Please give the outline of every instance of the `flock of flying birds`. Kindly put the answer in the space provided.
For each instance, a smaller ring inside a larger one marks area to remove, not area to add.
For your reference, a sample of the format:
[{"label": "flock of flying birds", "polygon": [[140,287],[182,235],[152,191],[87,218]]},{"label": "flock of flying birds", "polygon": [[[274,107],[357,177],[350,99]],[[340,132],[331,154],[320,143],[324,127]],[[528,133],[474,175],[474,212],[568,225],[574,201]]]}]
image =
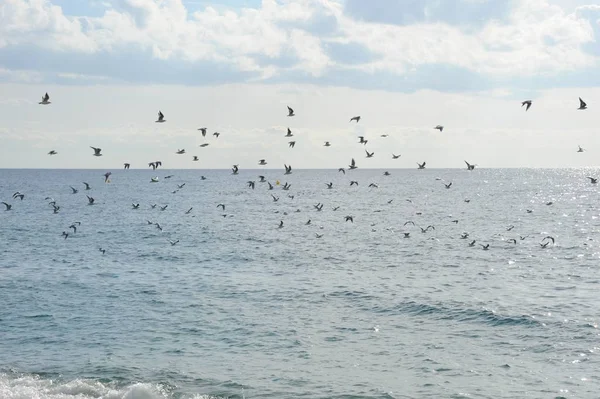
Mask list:
[{"label": "flock of flying birds", "polygon": [[[69,226],[67,231],[63,231],[61,237],[68,238],[70,234],[75,234],[81,223],[75,222]],[[539,244],[544,249],[551,243],[555,245],[555,238],[546,235]],[[425,228],[416,225],[411,221],[407,221],[404,226],[412,225],[420,228],[421,233],[426,233],[430,230],[435,230],[435,226],[430,225]],[[46,197],[55,214],[60,211],[60,207],[52,197]],[[39,105],[51,105],[49,94],[45,93]],[[154,170],[162,166],[162,161],[152,161],[147,164]],[[269,190],[274,190],[274,185],[265,180],[265,176],[259,176],[259,183],[267,183]],[[25,194],[16,191],[12,196],[13,200],[24,200]],[[99,157],[103,155],[101,148],[89,146],[94,151],[93,156]],[[526,107],[525,111],[529,110],[532,105],[531,99],[521,102],[521,107]],[[167,121],[163,113],[159,111],[156,123],[163,123]],[[352,158],[347,168],[349,170],[357,169],[356,160]],[[579,97],[579,110],[587,110],[587,104]],[[477,165],[464,161],[468,171],[473,171]],[[286,164],[284,175],[292,175],[292,166]],[[369,141],[363,136],[359,136],[358,144],[366,145]],[[231,175],[239,175],[239,165],[233,165]],[[346,214],[344,221],[354,223],[354,216]],[[350,117],[350,122],[360,123],[361,116]],[[88,205],[95,205],[95,199],[87,194]],[[202,127],[198,129],[201,133],[202,137],[206,137],[207,127]],[[148,221],[148,225],[153,225],[162,232],[161,224]],[[284,137],[288,138],[295,137],[289,127]],[[108,183],[112,173],[108,172],[104,174],[104,182]],[[324,205],[320,203],[313,206],[316,211],[322,211]],[[295,117],[295,111],[288,106],[288,117]],[[13,205],[3,201],[6,211],[12,210]],[[259,159],[258,166],[268,165],[266,159]],[[417,163],[418,169],[426,169],[426,162]],[[287,182],[280,188],[285,191],[289,190],[291,185]],[[250,189],[255,189],[255,181],[248,181],[247,184]],[[366,158],[372,158],[375,154],[365,149]],[[490,244],[479,244],[483,250],[490,250]],[[597,184],[598,179],[593,177],[587,177],[592,184]],[[186,154],[185,149],[178,149],[175,154],[182,155]],[[465,232],[460,235],[460,239],[468,239],[469,234]],[[292,140],[287,143],[290,148],[294,148],[296,141]],[[86,191],[91,190],[90,183],[83,182]],[[433,128],[443,132],[444,125],[438,125]],[[220,203],[216,206],[225,212],[225,204]],[[270,194],[274,202],[280,201],[278,196]],[[168,240],[172,246],[176,245],[180,240]],[[59,153],[55,150],[51,150],[47,154],[53,156]],[[333,182],[325,183],[328,189],[333,189]],[[444,183],[446,189],[451,189],[452,182]],[[403,232],[403,238],[410,238],[410,232]],[[347,169],[342,167],[337,170],[345,175]],[[150,182],[155,183],[159,181],[158,177],[152,177]],[[70,185],[72,193],[76,194],[79,190]],[[468,245],[472,247],[476,245],[476,240],[471,240]],[[350,180],[350,186],[358,185],[358,181]],[[178,189],[172,193],[175,193],[186,185],[184,183],[178,185]],[[131,208],[139,209],[140,203],[134,203]],[[130,169],[130,163],[124,163],[124,169]],[[509,239],[509,243],[517,244],[517,239]],[[220,136],[220,132],[214,132],[213,135],[216,139]],[[398,159],[401,155],[392,154],[392,159]],[[283,220],[279,223],[278,228],[284,228]],[[107,251],[100,247],[99,251],[104,255]],[[378,188],[377,184],[371,183],[369,187]],[[329,147],[332,143],[325,141],[324,146]],[[193,156],[192,161],[199,161],[198,156]],[[519,240],[525,240],[528,236],[519,236]],[[203,143],[199,147],[207,147],[209,143]],[[583,148],[579,146],[577,152],[584,152]],[[316,238],[320,238],[324,235],[316,233]],[[163,211],[168,207],[166,205],[159,208]],[[389,172],[385,171],[383,176],[390,176]],[[505,230],[510,231],[515,226],[510,226]],[[193,208],[191,208],[184,213],[189,214]],[[312,220],[307,220],[306,225],[310,224]],[[205,180],[206,176],[201,176],[201,180]],[[156,204],[152,204],[151,208],[156,208]],[[528,208],[527,213],[534,212]],[[453,220],[452,223],[458,223],[458,220]],[[380,137],[388,137],[385,133]],[[164,176],[169,180],[172,176]],[[294,195],[288,195],[292,200]],[[552,205],[552,201],[545,204]],[[467,204],[470,200],[464,199]],[[224,213],[222,217],[228,217]],[[393,201],[389,199],[388,204]],[[334,211],[340,208],[336,207]],[[299,208],[296,212],[300,212]]]}]

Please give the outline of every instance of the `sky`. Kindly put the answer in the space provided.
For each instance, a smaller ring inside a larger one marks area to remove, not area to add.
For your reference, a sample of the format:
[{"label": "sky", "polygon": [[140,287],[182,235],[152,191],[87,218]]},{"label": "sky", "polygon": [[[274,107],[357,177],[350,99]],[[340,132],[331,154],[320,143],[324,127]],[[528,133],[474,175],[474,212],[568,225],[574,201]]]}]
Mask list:
[{"label": "sky", "polygon": [[[161,160],[165,168],[222,169],[238,163],[241,168],[258,168],[258,159],[266,159],[268,168],[332,168],[345,167],[354,156],[359,168],[416,168],[416,163],[425,161],[430,168],[464,168],[464,159],[483,168],[512,167],[575,167],[600,166],[600,140],[596,123],[600,106],[600,6],[589,0],[163,0],[1,0],[0,13],[0,168],[86,168],[117,169],[126,161],[134,168],[146,168],[149,161]],[[297,145],[291,150],[285,134],[289,126]],[[38,105],[45,91],[49,93],[51,105]],[[580,96],[589,105],[586,111],[577,110]],[[91,146],[102,148],[103,157],[93,157]],[[166,123],[155,123],[159,109],[165,114]],[[520,103],[526,99],[534,102],[528,112]],[[210,137],[202,138],[199,127],[207,127]],[[357,143],[359,135],[369,140],[366,146]],[[287,117],[287,106],[294,108],[296,116]],[[350,122],[350,118],[361,115],[360,123]],[[376,154],[366,160],[365,149]],[[186,149],[186,155],[174,154],[179,149]],[[443,132],[432,128],[443,124]],[[392,153],[402,156],[392,161]]]}]

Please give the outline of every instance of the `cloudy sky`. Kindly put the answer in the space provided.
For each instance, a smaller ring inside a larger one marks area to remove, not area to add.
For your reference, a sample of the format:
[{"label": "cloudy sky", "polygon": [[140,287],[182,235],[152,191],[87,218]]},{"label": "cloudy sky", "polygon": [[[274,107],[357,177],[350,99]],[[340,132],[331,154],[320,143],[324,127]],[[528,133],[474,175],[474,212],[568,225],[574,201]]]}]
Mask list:
[{"label": "cloudy sky", "polygon": [[[361,168],[415,168],[416,162],[426,161],[431,168],[464,167],[463,159],[484,167],[569,167],[600,165],[600,133],[598,127],[600,104],[600,7],[591,0],[312,0],[0,0],[0,168],[118,168],[124,161],[142,169],[152,160],[162,160],[167,168],[229,168],[234,162],[245,168],[255,167],[259,158],[266,158],[269,167],[334,168],[346,165],[353,156]],[[364,147],[356,142],[361,134],[369,140],[366,148],[376,156],[365,160]],[[201,138],[199,126],[222,133],[220,137]],[[287,126],[292,129],[297,147],[288,149]],[[37,105],[45,91],[51,95],[51,106]],[[89,146],[101,147],[105,156],[95,159]],[[155,124],[158,109],[166,115],[167,123]],[[580,96],[588,103],[589,110],[577,111]],[[526,112],[520,101],[533,99],[533,106]],[[288,119],[286,105],[294,107],[297,116]],[[362,117],[359,124],[348,122],[356,114]],[[446,126],[442,133],[433,129],[437,123]],[[174,154],[180,148],[186,149],[186,155]],[[52,149],[59,153],[54,157],[45,154]],[[391,153],[403,155],[397,160],[391,160]],[[199,155],[200,162],[191,162],[192,155]],[[587,151],[576,153],[578,144]]]}]

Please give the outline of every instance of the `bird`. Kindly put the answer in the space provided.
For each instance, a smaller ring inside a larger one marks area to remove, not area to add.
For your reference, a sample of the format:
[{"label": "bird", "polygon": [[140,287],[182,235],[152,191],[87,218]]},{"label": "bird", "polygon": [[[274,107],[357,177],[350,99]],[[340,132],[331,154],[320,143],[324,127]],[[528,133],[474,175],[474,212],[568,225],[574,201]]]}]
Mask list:
[{"label": "bird", "polygon": [[282,189],[286,191],[289,190],[289,189],[291,186],[292,185],[286,182],[282,188]]},{"label": "bird", "polygon": [[328,141],[327,140],[324,144],[325,147],[327,147],[331,146],[330,142]]},{"label": "bird", "polygon": [[74,194],[78,193],[78,190],[71,186],[70,187],[72,191],[72,194]]},{"label": "bird", "polygon": [[295,116],[294,111],[291,107],[287,106],[288,110],[288,115],[286,116],[291,117]]},{"label": "bird", "polygon": [[380,137],[384,138],[388,137],[388,134],[381,134]]},{"label": "bird", "polygon": [[103,155],[101,153],[101,148],[98,148],[90,146],[94,151],[93,157],[94,156],[98,157]]},{"label": "bird", "polygon": [[209,146],[209,143],[204,143],[198,146],[201,147],[203,148]]},{"label": "bird", "polygon": [[366,153],[366,158],[372,158],[374,156],[374,152],[369,153],[366,149],[365,151]]},{"label": "bird", "polygon": [[151,177],[151,181],[149,182],[154,183],[155,183],[159,181],[158,179],[158,175],[157,177]]},{"label": "bird", "polygon": [[332,189],[333,187],[333,183],[331,182],[329,183],[325,183],[328,189]]},{"label": "bird", "polygon": [[290,141],[288,142],[289,148],[294,148],[296,142],[294,141]]},{"label": "bird", "polygon": [[239,172],[239,170],[238,165],[233,165],[232,169],[232,173],[233,175],[237,175]]},{"label": "bird", "polygon": [[51,102],[49,100],[50,98],[47,92],[42,97],[42,101],[37,104],[46,105],[51,104]]},{"label": "bird", "polygon": [[199,161],[198,156],[193,156],[193,160],[191,161]]},{"label": "bird", "polygon": [[514,239],[510,239],[506,241],[509,243],[517,244],[515,243],[517,243],[516,239],[512,238]]},{"label": "bird", "polygon": [[279,199],[279,197],[274,196],[276,195],[271,194],[272,198],[273,198],[273,202],[277,202]]},{"label": "bird", "polygon": [[109,177],[110,177],[112,173],[110,172],[106,172],[104,175],[105,179],[104,182],[106,183],[111,181],[109,181]]},{"label": "bird", "polygon": [[361,117],[362,116],[354,116],[356,117],[352,117],[350,120],[350,122],[355,121],[356,121],[357,124],[360,121]]},{"label": "bird", "polygon": [[82,224],[79,222],[74,222],[76,223],[72,223],[69,227],[69,228],[73,229],[73,230],[74,235],[77,231],[77,227],[75,226],[80,225]]},{"label": "bird", "polygon": [[66,241],[67,237],[68,239],[69,234],[65,231],[63,231],[62,234],[62,235]]},{"label": "bird", "polygon": [[17,191],[17,192],[14,193],[12,197],[13,199],[20,198],[20,200],[23,200],[25,195]]},{"label": "bird", "polygon": [[290,165],[285,165],[284,163],[285,173],[283,174],[288,175],[292,173],[292,166]]},{"label": "bird", "polygon": [[390,175],[389,171],[386,171],[382,174],[385,176],[390,176]]},{"label": "bird", "polygon": [[205,137],[207,132],[207,128],[205,127],[201,127],[203,128],[198,128],[199,131],[201,131],[202,137]]},{"label": "bird", "polygon": [[323,236],[323,234],[321,234],[315,233],[316,238],[322,238]]},{"label": "bird", "polygon": [[578,146],[578,148],[577,152],[579,153],[584,152],[584,149],[580,146]]},{"label": "bird", "polygon": [[293,137],[293,135],[291,130],[288,126],[287,131],[287,132],[285,136],[283,137]]},{"label": "bird", "polygon": [[345,221],[347,222],[349,221],[353,223],[353,216],[347,215],[349,216],[345,216]]},{"label": "bird", "polygon": [[418,167],[418,169],[425,169],[426,163],[427,162],[423,162],[422,164],[417,163]]},{"label": "bird", "polygon": [[273,186],[270,182],[266,182],[268,183],[268,188],[269,190],[273,190],[274,187]]},{"label": "bird", "polygon": [[467,232],[463,233],[462,233],[460,237],[462,239],[467,239],[469,237],[469,233],[465,233]]},{"label": "bird", "polygon": [[177,184],[178,189],[182,189],[186,184],[187,183],[183,183],[181,184]]},{"label": "bird", "polygon": [[401,155],[396,155],[392,153],[392,159],[397,159],[401,157]]},{"label": "bird", "polygon": [[160,166],[162,166],[162,163],[159,161],[155,161],[157,162],[152,162],[148,163],[148,166],[153,168],[153,170],[157,169]]},{"label": "bird", "polygon": [[547,240],[551,240],[553,245],[555,244],[555,239],[551,236],[547,236],[540,242],[540,246],[543,248],[545,248],[549,245],[550,241],[545,241]]},{"label": "bird", "polygon": [[262,166],[267,165],[267,163],[265,159],[260,159],[262,160],[259,160],[258,164]]},{"label": "bird", "polygon": [[342,172],[345,176],[345,169],[344,168],[340,168],[339,167],[338,172]]},{"label": "bird", "polygon": [[349,167],[351,170],[353,169],[356,169],[357,167],[355,163],[355,161],[353,157],[351,160],[351,165],[350,163]]},{"label": "bird", "polygon": [[368,141],[369,140],[365,140],[364,136],[358,136],[359,140],[359,144],[363,144],[366,145]]},{"label": "bird", "polygon": [[578,109],[579,110],[583,110],[587,109],[587,105],[581,98],[580,96],[579,99],[580,105]]},{"label": "bird", "polygon": [[186,214],[190,214],[193,209],[193,207],[189,208],[185,213]]},{"label": "bird", "polygon": [[86,195],[88,199],[88,205],[94,205],[95,199],[92,197]]},{"label": "bird", "polygon": [[280,223],[278,227],[279,228],[283,228],[284,224],[283,220],[282,222],[281,220]]},{"label": "bird", "polygon": [[168,205],[167,203],[167,205],[160,207],[159,207],[161,211],[165,211],[167,209]]},{"label": "bird", "polygon": [[158,230],[163,231],[163,230],[159,223],[156,223],[154,224]]},{"label": "bird", "polygon": [[435,126],[434,129],[436,129],[440,131],[441,132],[443,131],[444,127],[445,126],[439,125]]},{"label": "bird", "polygon": [[260,180],[258,181],[261,183],[262,183],[266,182],[265,177],[265,176],[260,175],[258,176]]},{"label": "bird", "polygon": [[598,180],[597,178],[589,177],[586,178],[590,179],[590,183],[593,184],[597,184]]},{"label": "bird", "polygon": [[378,188],[378,185],[374,183],[370,183],[368,187],[371,188]]},{"label": "bird", "polygon": [[472,164],[468,163],[466,160],[464,161],[467,166],[467,169],[470,171],[474,170],[476,165],[474,164]]},{"label": "bird", "polygon": [[85,186],[85,190],[90,190],[91,188],[91,187],[88,183],[84,182],[83,183]]},{"label": "bird", "polygon": [[176,154],[181,154],[179,155],[184,154],[185,154],[185,149],[178,149],[176,152]]},{"label": "bird", "polygon": [[221,203],[217,205],[217,209],[218,208],[220,207],[224,212],[225,210],[225,205]]},{"label": "bird", "polygon": [[489,248],[490,244],[485,244],[487,245],[479,244],[481,245],[483,250],[489,250]]},{"label": "bird", "polygon": [[176,245],[179,241],[179,240],[174,241],[170,240],[169,241],[171,245],[172,246]]},{"label": "bird", "polygon": [[12,205],[5,202],[3,202],[1,203],[5,205],[5,211],[10,211],[12,209]]},{"label": "bird", "polygon": [[435,227],[433,225],[429,225],[425,228],[419,227],[420,228],[422,233],[425,233],[429,231],[429,229],[431,229],[435,230]]},{"label": "bird", "polygon": [[513,225],[511,225],[507,227],[506,230],[507,232],[512,230],[512,228],[513,230],[515,226]]},{"label": "bird", "polygon": [[527,112],[529,108],[530,108],[532,104],[532,100],[527,100],[522,102],[522,107],[526,105],[526,110]]},{"label": "bird", "polygon": [[124,163],[124,169],[126,170],[130,168],[130,164],[128,163]]},{"label": "bird", "polygon": [[404,232],[403,235],[404,233],[404,238],[409,238],[410,236],[410,232]]},{"label": "bird", "polygon": [[132,209],[137,209],[135,210],[139,209],[140,204],[138,203],[132,203]]},{"label": "bird", "polygon": [[217,138],[219,137],[221,133],[217,132],[214,132],[213,135],[214,136]]},{"label": "bird", "polygon": [[255,182],[253,181],[248,181],[247,184],[248,182],[248,187],[254,189],[255,187]]},{"label": "bird", "polygon": [[474,240],[470,242],[469,245],[471,247],[473,247],[475,245],[476,241],[477,240]]},{"label": "bird", "polygon": [[48,152],[48,155],[55,155],[58,153],[54,150],[52,150]]},{"label": "bird", "polygon": [[350,181],[350,186],[352,187],[354,185],[358,186],[358,182],[356,181]]},{"label": "bird", "polygon": [[451,182],[447,184],[444,184],[446,189],[450,189],[452,185],[452,182]]},{"label": "bird", "polygon": [[106,251],[106,250],[100,247],[99,248],[99,252],[100,252],[104,255]]},{"label": "bird", "polygon": [[167,121],[164,118],[164,117],[163,113],[159,110],[158,115],[158,120],[154,121],[157,123],[163,123]]}]

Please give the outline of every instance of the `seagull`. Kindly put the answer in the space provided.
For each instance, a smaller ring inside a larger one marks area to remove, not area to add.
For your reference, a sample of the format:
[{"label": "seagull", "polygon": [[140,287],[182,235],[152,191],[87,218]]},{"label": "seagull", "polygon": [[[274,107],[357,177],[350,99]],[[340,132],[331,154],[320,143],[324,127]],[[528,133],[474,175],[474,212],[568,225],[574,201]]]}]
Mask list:
[{"label": "seagull", "polygon": [[287,106],[288,110],[288,115],[286,116],[291,117],[295,116],[294,111],[291,107]]},{"label": "seagull", "polygon": [[325,183],[328,189],[332,189],[333,187],[333,183],[331,182],[329,183]]},{"label": "seagull", "polygon": [[274,187],[273,186],[270,182],[266,182],[268,183],[269,190],[273,190]]},{"label": "seagull", "polygon": [[472,170],[474,170],[476,165],[474,164],[472,164],[468,163],[466,160],[464,161],[467,166],[467,169],[471,171]]},{"label": "seagull", "polygon": [[88,205],[94,205],[95,199],[92,197],[86,195],[88,199]]},{"label": "seagull", "polygon": [[258,164],[263,166],[266,165],[267,165],[267,163],[265,159],[261,159]]},{"label": "seagull", "polygon": [[157,123],[163,123],[167,121],[164,118],[164,117],[163,113],[159,110],[158,115],[158,120],[154,121]]},{"label": "seagull", "polygon": [[239,171],[238,165],[233,165],[232,169],[232,173],[233,175],[237,175]]},{"label": "seagull", "polygon": [[155,183],[159,181],[158,178],[159,177],[152,177],[150,182],[153,183]]},{"label": "seagull", "polygon": [[392,154],[392,159],[397,159],[401,157],[401,155],[398,155]]},{"label": "seagull", "polygon": [[344,168],[340,168],[339,167],[338,172],[343,172],[341,173],[345,174],[345,169]]},{"label": "seagull", "polygon": [[253,181],[248,181],[247,184],[248,182],[248,187],[254,189],[255,187],[255,182]]},{"label": "seagull", "polygon": [[384,138],[388,137],[388,134],[384,134],[380,135],[380,137]]},{"label": "seagull", "polygon": [[369,140],[365,140],[364,136],[358,136],[359,140],[359,144],[363,144],[366,145],[368,141]]},{"label": "seagull", "polygon": [[99,253],[100,252],[104,255],[106,251],[106,250],[100,247],[99,249]]},{"label": "seagull", "polygon": [[219,137],[221,133],[217,132],[214,132],[213,135],[214,136],[217,138]]},{"label": "seagull", "polygon": [[576,151],[580,153],[585,151],[584,150],[581,146],[578,146],[578,151]]},{"label": "seagull", "polygon": [[313,205],[317,211],[321,211],[322,210],[324,205],[320,203],[319,203],[315,205]]},{"label": "seagull", "polygon": [[108,172],[104,174],[105,179],[105,183],[109,182],[109,178],[112,173],[110,172]]},{"label": "seagull", "polygon": [[182,189],[186,184],[187,183],[184,183],[180,185],[178,183],[177,187],[178,185],[178,189]]},{"label": "seagull", "polygon": [[48,152],[48,155],[55,155],[58,153],[54,150],[50,150],[52,151]]},{"label": "seagull", "polygon": [[527,100],[522,102],[522,107],[526,105],[526,110],[527,112],[529,108],[530,108],[532,104],[532,100]]},{"label": "seagull", "polygon": [[345,221],[347,222],[349,221],[353,223],[353,216],[348,216],[350,215],[346,216],[345,217]]},{"label": "seagull", "polygon": [[587,104],[580,98],[582,97],[579,97],[580,107],[579,106],[578,110],[583,110],[587,109]]},{"label": "seagull", "polygon": [[198,156],[193,156],[193,160],[191,161],[199,161]]},{"label": "seagull", "polygon": [[190,214],[193,208],[193,207],[189,208],[185,213],[186,214]]},{"label": "seagull", "polygon": [[12,197],[13,199],[20,198],[20,200],[23,200],[25,195],[19,192],[15,192],[17,193],[14,193]]},{"label": "seagull", "polygon": [[358,186],[358,182],[356,181],[351,181],[350,184],[351,187],[354,185]]},{"label": "seagull", "polygon": [[422,164],[417,163],[418,167],[418,169],[425,169],[426,163],[427,162],[423,162]]},{"label": "seagull", "polygon": [[137,209],[135,210],[139,209],[140,204],[139,203],[135,204],[132,203],[132,209]]},{"label": "seagull", "polygon": [[489,250],[489,248],[490,244],[485,244],[487,245],[479,244],[481,245],[483,250]]},{"label": "seagull", "polygon": [[469,233],[465,233],[467,232],[463,233],[462,233],[460,237],[462,239],[467,239],[469,237]]},{"label": "seagull", "polygon": [[283,137],[293,137],[293,135],[290,128],[288,126],[287,131],[287,132],[285,136]]},{"label": "seagull", "polygon": [[85,185],[85,190],[90,190],[91,188],[89,184],[85,182],[82,183]]},{"label": "seagull", "polygon": [[292,185],[286,182],[282,188],[282,189],[288,191],[291,186]]},{"label": "seagull", "polygon": [[279,199],[279,197],[274,196],[276,195],[271,194],[272,198],[273,198],[273,202],[277,202]]},{"label": "seagull", "polygon": [[82,223],[78,222],[76,222],[72,224],[68,227],[72,229],[73,229],[73,233],[75,234],[77,230],[77,229],[76,225],[80,225]]},{"label": "seagull", "polygon": [[416,224],[412,221],[408,221],[404,223],[404,227],[405,226],[409,224],[413,225],[414,227],[415,225]]},{"label": "seagull", "polygon": [[517,243],[516,239],[512,238],[514,239],[511,239],[507,240],[507,242],[515,244]]},{"label": "seagull", "polygon": [[169,241],[171,245],[172,246],[176,245],[179,241],[180,240],[173,241],[169,240]]},{"label": "seagull", "polygon": [[387,171],[386,171],[382,174],[385,176],[390,176],[390,173]]},{"label": "seagull", "polygon": [[470,245],[468,246],[473,247],[475,245],[476,241],[477,240],[474,240],[468,244]]},{"label": "seagull", "polygon": [[433,225],[429,225],[425,228],[420,227],[422,233],[425,233],[431,229],[435,230],[435,227]]},{"label": "seagull", "polygon": [[378,185],[374,183],[370,183],[368,187],[371,188],[378,188]]},{"label": "seagull", "polygon": [[323,234],[321,234],[315,233],[316,238],[322,238],[323,236]]},{"label": "seagull", "polygon": [[434,129],[436,129],[440,131],[441,132],[443,131],[444,127],[445,126],[439,125],[435,126]]},{"label": "seagull", "polygon": [[201,128],[198,128],[199,131],[201,131],[202,137],[205,137],[207,132],[207,128],[205,127]]},{"label": "seagull", "polygon": [[165,211],[167,209],[168,205],[168,204],[162,207],[159,207],[161,211]]},{"label": "seagull", "polygon": [[590,179],[590,183],[593,184],[597,184],[598,180],[597,178],[589,177],[586,178]]},{"label": "seagull", "polygon": [[365,150],[366,154],[366,158],[372,158],[374,154],[374,152],[369,153],[367,150]]},{"label": "seagull", "polygon": [[285,173],[283,174],[288,175],[292,173],[292,168],[290,164],[289,166],[284,164],[285,172]]},{"label": "seagull", "polygon": [[209,143],[204,143],[198,146],[201,147],[203,148],[209,146]]},{"label": "seagull", "polygon": [[404,233],[404,238],[409,238],[410,236],[410,232],[404,232],[403,235]]},{"label": "seagull", "polygon": [[181,154],[179,155],[184,154],[185,154],[185,149],[178,149],[176,152],[176,154]]},{"label": "seagull", "polygon": [[452,182],[451,182],[447,184],[444,184],[446,189],[450,189],[452,185]]},{"label": "seagull", "polygon": [[330,142],[328,141],[327,140],[324,144],[325,147],[327,147],[331,146]]},{"label": "seagull", "polygon": [[289,141],[288,144],[289,144],[289,148],[294,148],[296,142],[294,141]]},{"label": "seagull", "polygon": [[97,148],[90,146],[94,151],[93,157],[94,156],[102,156],[101,152],[101,148]]},{"label": "seagull", "polygon": [[130,164],[128,163],[124,163],[124,169],[129,169],[130,168]]},{"label": "seagull", "polygon": [[258,181],[261,183],[262,183],[266,182],[265,177],[261,175],[259,176],[258,176],[260,180]]},{"label": "seagull", "polygon": [[163,230],[159,223],[155,223],[155,225],[157,228],[158,229],[161,231]]},{"label": "seagull", "polygon": [[221,207],[224,212],[225,210],[225,205],[221,203],[217,205],[217,208]]},{"label": "seagull", "polygon": [[78,190],[71,186],[70,187],[72,190],[72,194],[74,194],[78,193]]},{"label": "seagull", "polygon": [[62,233],[62,237],[63,235],[65,240],[68,238],[69,234],[67,232],[63,231]]},{"label": "seagull", "polygon": [[549,245],[550,241],[544,241],[547,240],[551,240],[553,245],[555,244],[555,239],[551,236],[547,236],[540,242],[540,246],[543,248],[545,248]]},{"label": "seagull", "polygon": [[42,96],[42,101],[37,104],[46,105],[51,104],[51,102],[49,100],[50,98],[47,92],[46,92],[44,96]]},{"label": "seagull", "polygon": [[279,228],[283,228],[284,224],[283,220],[282,222],[281,220],[280,223],[278,227]]},{"label": "seagull", "polygon": [[356,121],[357,124],[360,121],[361,117],[362,116],[354,116],[356,117],[352,117],[350,120],[350,122],[355,121]]},{"label": "seagull", "polygon": [[354,157],[353,159],[352,157],[351,164],[350,163],[349,167],[351,170],[353,169],[356,169],[357,167],[355,163]]},{"label": "seagull", "polygon": [[12,207],[12,205],[5,202],[2,202],[2,204],[4,204],[6,208],[5,211],[10,211]]}]

